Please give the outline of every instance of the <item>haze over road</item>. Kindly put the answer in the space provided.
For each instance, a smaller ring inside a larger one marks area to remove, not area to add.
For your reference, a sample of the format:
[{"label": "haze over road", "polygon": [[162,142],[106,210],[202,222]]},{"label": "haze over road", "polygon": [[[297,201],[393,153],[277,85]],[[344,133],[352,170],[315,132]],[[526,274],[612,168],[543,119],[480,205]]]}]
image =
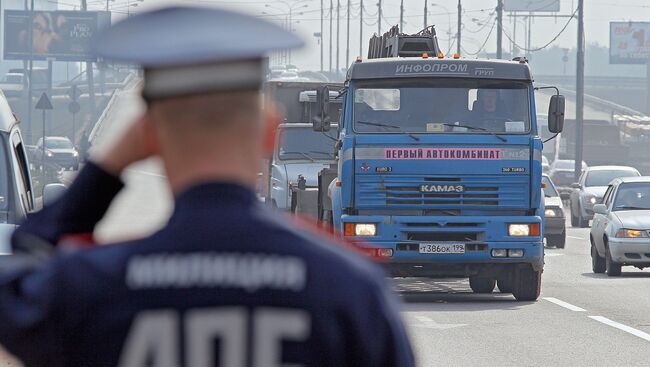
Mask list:
[{"label": "haze over road", "polygon": [[[596,275],[591,272],[589,250],[588,229],[573,229],[567,224],[567,242],[565,250],[547,249],[541,297],[537,302],[516,302],[513,296],[496,293],[485,295],[473,294],[466,280],[448,279],[433,280],[421,279],[395,279],[395,286],[403,298],[402,312],[420,366],[476,366],[487,365],[510,366],[647,366],[650,360],[650,285],[650,271],[644,272],[626,267],[621,278],[609,278],[603,274]],[[149,160],[129,169],[123,178],[127,185],[98,229],[99,240],[106,241],[145,235],[154,231],[166,221],[172,206],[171,197],[165,183],[162,168],[157,160]],[[119,135],[142,110],[137,91],[129,90],[119,94],[95,143],[94,150],[99,151]],[[586,118],[600,118],[607,113],[586,108]],[[540,99],[537,112],[543,113],[548,102]],[[0,366],[16,366],[15,362],[4,360]],[[572,102],[567,102],[567,115],[571,116]]]}]

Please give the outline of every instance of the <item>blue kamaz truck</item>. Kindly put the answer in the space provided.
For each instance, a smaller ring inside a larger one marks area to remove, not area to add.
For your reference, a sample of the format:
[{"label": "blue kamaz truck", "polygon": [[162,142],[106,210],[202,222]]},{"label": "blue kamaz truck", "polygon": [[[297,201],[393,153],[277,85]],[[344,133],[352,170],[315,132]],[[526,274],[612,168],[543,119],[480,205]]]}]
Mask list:
[{"label": "blue kamaz truck", "polygon": [[[337,164],[320,173],[320,218],[348,239],[376,257],[382,258],[394,277],[468,277],[473,291],[477,293],[492,292],[497,283],[501,292],[513,293],[517,300],[535,300],[539,297],[544,260],[542,172],[542,142],[537,128],[533,81],[528,63],[524,58],[512,61],[447,58],[440,54],[432,27],[416,35],[404,35],[394,28],[388,34],[372,39],[369,60],[357,60],[349,69],[344,87],[339,96],[343,100],[336,147]],[[551,98],[548,115],[548,127],[554,135],[561,131],[564,118],[564,96],[556,95]],[[315,131],[327,131],[331,126],[324,112],[313,123]],[[318,99],[322,111],[327,111],[329,92],[319,90]]]}]

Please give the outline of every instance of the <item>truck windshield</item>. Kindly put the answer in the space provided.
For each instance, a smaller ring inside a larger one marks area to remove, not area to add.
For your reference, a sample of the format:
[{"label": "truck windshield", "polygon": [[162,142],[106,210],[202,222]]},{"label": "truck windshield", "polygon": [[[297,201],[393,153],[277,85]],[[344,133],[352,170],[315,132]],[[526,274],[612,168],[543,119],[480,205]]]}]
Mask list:
[{"label": "truck windshield", "polygon": [[334,146],[336,142],[336,138],[330,133],[324,133],[313,131],[311,127],[299,128],[287,128],[281,129],[279,140],[279,147],[278,155],[281,160],[334,160]]},{"label": "truck windshield", "polygon": [[354,90],[354,131],[362,133],[421,133],[524,134],[530,132],[529,85],[523,82],[509,81],[445,79],[419,80],[400,80],[378,81],[359,83]]}]

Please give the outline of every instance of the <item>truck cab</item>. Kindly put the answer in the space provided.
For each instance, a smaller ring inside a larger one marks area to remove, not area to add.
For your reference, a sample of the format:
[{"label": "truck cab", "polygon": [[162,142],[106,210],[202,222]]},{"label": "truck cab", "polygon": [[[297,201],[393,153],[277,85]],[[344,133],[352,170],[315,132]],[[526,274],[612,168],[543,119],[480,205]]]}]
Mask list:
[{"label": "truck cab", "polygon": [[286,123],[278,125],[274,153],[270,163],[269,187],[270,191],[268,196],[275,208],[289,211],[292,207],[292,189],[296,188],[301,178],[305,180],[305,188],[317,188],[318,173],[335,162],[334,147],[337,140],[333,132],[314,132],[310,123]]},{"label": "truck cab", "polygon": [[26,150],[18,120],[12,111],[4,95],[0,92],[0,254],[4,255],[11,253],[10,238],[16,226],[24,220],[29,212],[35,209],[34,196]]},{"label": "truck cab", "polygon": [[[544,208],[541,183],[542,175],[542,141],[538,132],[532,76],[527,61],[471,60],[424,56],[418,57],[387,57],[355,62],[348,70],[344,103],[338,129],[338,161],[336,178],[320,192],[327,193],[331,206],[330,212],[321,216],[328,219],[336,231],[371,255],[381,258],[393,277],[469,277],[471,288],[478,293],[492,292],[497,282],[501,291],[511,293],[519,300],[534,300],[539,296],[544,260],[543,228]],[[563,124],[564,98],[558,95],[551,97],[548,125],[552,133],[559,133]],[[314,129],[328,129],[322,124],[315,124]]]}]

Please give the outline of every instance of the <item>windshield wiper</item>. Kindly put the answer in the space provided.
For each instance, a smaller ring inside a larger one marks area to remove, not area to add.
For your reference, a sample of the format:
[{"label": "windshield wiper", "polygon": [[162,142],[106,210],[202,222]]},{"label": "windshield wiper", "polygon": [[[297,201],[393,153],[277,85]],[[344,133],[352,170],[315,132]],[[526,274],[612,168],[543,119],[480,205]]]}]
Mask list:
[{"label": "windshield wiper", "polygon": [[309,154],[302,152],[296,151],[292,151],[286,152],[287,151],[279,153],[281,156],[287,154],[297,154],[302,156],[306,158],[312,162],[314,162],[314,160]]},{"label": "windshield wiper", "polygon": [[372,126],[385,127],[397,129],[401,132],[408,135],[410,137],[417,141],[420,141],[420,138],[411,133],[404,131],[400,126],[392,125],[384,123],[373,122],[365,121],[356,121],[356,123],[358,123]]},{"label": "windshield wiper", "polygon": [[328,152],[324,151],[309,151],[309,153],[321,154],[326,155],[329,157],[333,157],[333,153]]},{"label": "windshield wiper", "polygon": [[503,137],[496,133],[484,128],[467,125],[457,124],[444,123],[441,125],[452,127],[458,127],[465,128],[470,130],[474,130],[486,132],[496,137],[502,141],[507,143],[507,139]]},{"label": "windshield wiper", "polygon": [[650,208],[646,207],[642,207],[623,205],[619,205],[621,206],[617,206],[613,209],[622,209],[639,210],[650,210]]}]

